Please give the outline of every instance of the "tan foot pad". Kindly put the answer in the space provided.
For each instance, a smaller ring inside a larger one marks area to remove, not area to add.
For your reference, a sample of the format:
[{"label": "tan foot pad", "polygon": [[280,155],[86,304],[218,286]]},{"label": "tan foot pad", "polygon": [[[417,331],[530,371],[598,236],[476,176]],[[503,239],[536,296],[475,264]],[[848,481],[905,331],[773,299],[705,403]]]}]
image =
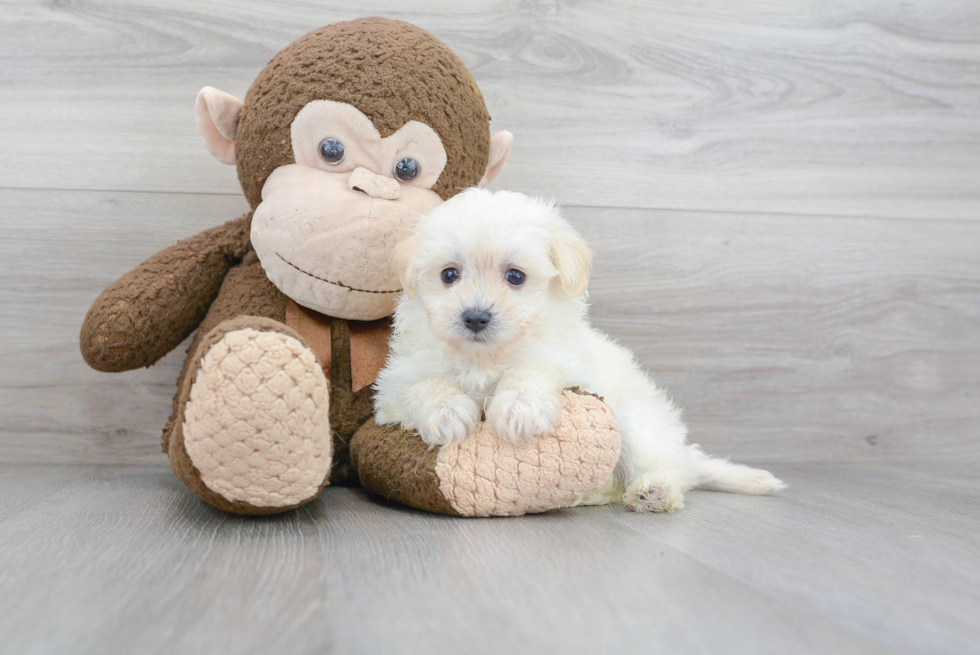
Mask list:
[{"label": "tan foot pad", "polygon": [[617,423],[610,409],[596,397],[569,390],[564,393],[562,413],[553,434],[518,445],[499,440],[485,423],[461,444],[430,451],[418,435],[394,426],[379,426],[371,419],[355,436],[351,444],[351,452],[363,486],[388,498],[425,510],[460,516],[515,516],[574,505],[584,496],[599,489],[613,472],[620,455],[620,437]]},{"label": "tan foot pad", "polygon": [[208,488],[230,501],[241,501],[257,507],[277,507],[297,505],[315,496],[322,486],[331,466],[331,440],[328,416],[328,384],[314,354],[294,337],[278,332],[244,328],[227,333],[208,350],[201,361],[184,414],[183,435],[186,452]]},{"label": "tan foot pad", "polygon": [[601,486],[613,471],[620,454],[618,427],[610,409],[596,398],[566,391],[559,422],[551,436],[529,440],[526,444],[516,445],[498,439],[486,423],[460,445],[441,449],[436,462],[436,473],[441,482],[440,490],[454,508],[463,516],[502,516],[534,513],[571,505],[583,495]]}]

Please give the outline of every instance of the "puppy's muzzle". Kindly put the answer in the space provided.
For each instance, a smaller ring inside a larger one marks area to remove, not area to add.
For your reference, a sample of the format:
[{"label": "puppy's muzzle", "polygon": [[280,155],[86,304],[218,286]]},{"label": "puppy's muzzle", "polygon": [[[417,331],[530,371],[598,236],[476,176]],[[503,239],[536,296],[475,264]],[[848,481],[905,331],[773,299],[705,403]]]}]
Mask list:
[{"label": "puppy's muzzle", "polygon": [[462,315],[462,320],[466,328],[474,333],[478,333],[485,329],[491,323],[492,315],[489,311],[465,310]]}]

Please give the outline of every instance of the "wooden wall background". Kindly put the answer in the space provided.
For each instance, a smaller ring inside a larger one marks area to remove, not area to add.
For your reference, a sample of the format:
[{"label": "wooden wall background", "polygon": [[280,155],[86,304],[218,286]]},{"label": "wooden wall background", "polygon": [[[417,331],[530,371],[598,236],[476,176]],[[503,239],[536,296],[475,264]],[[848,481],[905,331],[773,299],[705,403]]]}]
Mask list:
[{"label": "wooden wall background", "polygon": [[639,0],[410,2],[31,1],[0,2],[0,462],[166,463],[157,445],[184,352],[173,353],[152,369],[109,376],[89,370],[78,355],[77,332],[86,309],[104,286],[160,248],[246,211],[234,171],[211,160],[193,128],[193,103],[200,86],[213,85],[240,96],[268,59],[287,42],[322,24],[376,13],[412,21],[444,40],[462,56],[482,87],[497,128],[516,133],[514,153],[498,187],[556,196],[599,253],[591,295],[596,323],[628,344],[685,408],[694,439],[714,451],[756,463],[977,459],[980,455],[980,8],[974,0],[700,1]]}]

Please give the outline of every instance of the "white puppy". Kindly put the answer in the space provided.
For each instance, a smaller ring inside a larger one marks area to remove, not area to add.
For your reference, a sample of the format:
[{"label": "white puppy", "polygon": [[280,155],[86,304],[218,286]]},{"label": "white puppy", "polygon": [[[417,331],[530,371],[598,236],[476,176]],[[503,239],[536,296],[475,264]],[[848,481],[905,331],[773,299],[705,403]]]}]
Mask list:
[{"label": "white puppy", "polygon": [[585,298],[593,254],[578,233],[559,214],[555,205],[512,192],[471,189],[442,204],[422,219],[415,234],[395,249],[396,268],[406,293],[397,306],[389,361],[375,384],[376,421],[417,430],[423,440],[434,447],[461,442],[478,424],[483,411],[499,438],[518,441],[548,433],[560,414],[562,389],[575,386],[602,396],[619,421],[623,451],[615,474],[605,487],[582,501],[591,505],[621,500],[637,511],[669,511],[683,507],[683,492],[695,486],[739,493],[764,494],[785,486],[770,473],[706,456],[697,445],[686,445],[686,428],[674,404],[640,368],[631,353],[588,325]]}]

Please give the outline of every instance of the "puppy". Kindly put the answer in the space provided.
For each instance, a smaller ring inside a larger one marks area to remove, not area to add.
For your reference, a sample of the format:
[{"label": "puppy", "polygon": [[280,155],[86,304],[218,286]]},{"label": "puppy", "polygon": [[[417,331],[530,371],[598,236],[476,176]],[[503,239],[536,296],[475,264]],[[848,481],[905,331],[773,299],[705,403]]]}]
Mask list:
[{"label": "puppy", "polygon": [[594,253],[553,205],[513,192],[471,189],[461,193],[424,216],[414,235],[395,249],[395,263],[405,292],[396,309],[389,361],[375,384],[376,421],[380,424],[398,424],[417,431],[430,447],[459,443],[479,424],[483,411],[498,437],[516,442],[548,433],[560,414],[562,389],[575,386],[603,397],[619,422],[623,451],[614,475],[601,490],[582,500],[586,505],[621,501],[636,511],[671,511],[683,507],[684,492],[693,487],[759,495],[780,490],[784,484],[768,472],[708,457],[695,445],[688,445],[680,411],[639,367],[631,353],[588,325],[585,297]]}]

